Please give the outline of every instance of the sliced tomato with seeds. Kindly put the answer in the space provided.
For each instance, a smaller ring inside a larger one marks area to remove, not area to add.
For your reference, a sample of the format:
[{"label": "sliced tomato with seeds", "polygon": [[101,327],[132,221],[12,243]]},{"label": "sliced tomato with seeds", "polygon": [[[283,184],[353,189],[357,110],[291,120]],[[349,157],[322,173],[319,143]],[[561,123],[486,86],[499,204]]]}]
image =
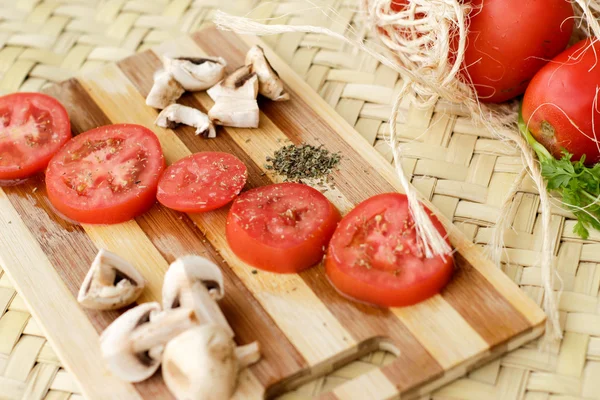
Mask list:
[{"label": "sliced tomato with seeds", "polygon": [[0,180],[7,181],[23,179],[45,169],[53,155],[71,138],[70,121],[66,110],[55,98],[39,93],[17,93],[0,97]]},{"label": "sliced tomato with seeds", "polygon": [[146,211],[155,203],[158,181],[165,167],[165,162],[158,138],[153,132],[142,126],[131,124],[119,124],[99,127],[78,135],[65,145],[50,161],[46,174],[47,192],[49,199],[58,212],[71,219],[82,223],[99,224],[107,224],[124,222]]},{"label": "sliced tomato with seeds", "polygon": [[252,266],[268,271],[282,273],[291,273],[298,272],[319,263],[322,259],[327,245],[341,217],[334,205],[320,192],[306,185],[295,183],[281,183],[253,189],[240,195],[233,204],[228,215],[226,232],[229,245],[235,254],[241,259]]},{"label": "sliced tomato with seeds", "polygon": [[243,162],[231,154],[219,152],[200,152],[181,159],[167,168],[159,182],[157,197],[160,203],[167,207],[183,212],[192,213],[204,212],[220,208],[232,201],[241,191],[245,185],[248,174],[247,169]]},{"label": "sliced tomato with seeds", "polygon": [[[385,307],[408,306],[424,300],[439,292],[450,281],[453,270],[453,260],[451,256],[430,258],[426,258],[417,239],[414,222],[409,213],[406,195],[394,193],[375,196],[361,203],[341,221],[330,242],[326,259],[326,272],[330,281],[342,294],[359,301]],[[444,228],[437,218],[432,215],[433,224],[442,235],[446,234]]]}]

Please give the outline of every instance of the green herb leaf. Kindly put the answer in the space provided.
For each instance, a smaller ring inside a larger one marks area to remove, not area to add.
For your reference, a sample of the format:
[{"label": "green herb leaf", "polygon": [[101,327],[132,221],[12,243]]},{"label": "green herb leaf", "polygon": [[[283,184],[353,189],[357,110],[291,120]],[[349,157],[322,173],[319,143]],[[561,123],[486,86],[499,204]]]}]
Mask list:
[{"label": "green herb leaf", "polygon": [[577,234],[579,236],[584,239],[587,239],[589,236],[589,231],[584,225],[581,221],[578,221],[574,227],[573,229],[573,233]]},{"label": "green herb leaf", "polygon": [[585,157],[576,161],[572,160],[573,155],[564,150],[561,159],[557,160],[531,135],[524,121],[521,113],[519,113],[519,129],[538,156],[541,166],[541,172],[547,183],[548,190],[554,191],[561,196],[563,202],[576,217],[578,221],[574,227],[573,232],[584,239],[588,239],[590,227],[600,231],[600,163],[590,167],[585,166]]}]

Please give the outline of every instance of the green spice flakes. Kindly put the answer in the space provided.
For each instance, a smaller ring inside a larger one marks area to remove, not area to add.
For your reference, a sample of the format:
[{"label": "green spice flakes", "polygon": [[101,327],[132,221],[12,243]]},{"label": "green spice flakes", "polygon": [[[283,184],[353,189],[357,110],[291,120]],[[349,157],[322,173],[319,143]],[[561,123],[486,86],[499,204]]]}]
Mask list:
[{"label": "green spice flakes", "polygon": [[287,181],[299,181],[305,179],[318,179],[325,181],[327,177],[339,163],[342,157],[339,154],[330,152],[321,145],[317,147],[307,144],[297,145],[291,144],[281,148],[274,153],[273,157],[266,157],[267,164],[266,168],[275,172],[280,175],[285,177]]}]

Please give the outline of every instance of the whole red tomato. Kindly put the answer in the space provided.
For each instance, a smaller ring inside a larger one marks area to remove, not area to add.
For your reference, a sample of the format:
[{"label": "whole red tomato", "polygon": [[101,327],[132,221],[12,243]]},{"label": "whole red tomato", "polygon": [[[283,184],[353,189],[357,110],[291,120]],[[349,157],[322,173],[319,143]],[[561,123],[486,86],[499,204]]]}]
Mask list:
[{"label": "whole red tomato", "polygon": [[586,39],[576,44],[559,55],[538,72],[532,80],[524,96],[522,113],[524,119],[536,140],[544,145],[556,158],[560,158],[563,148],[574,155],[573,160],[579,160],[585,153],[587,165],[600,162],[600,150],[597,137],[596,129],[600,129],[600,108],[597,89],[600,85],[600,65],[598,65],[598,55],[600,51],[600,42],[596,39]]},{"label": "whole red tomato", "polygon": [[[530,80],[540,68],[566,48],[573,29],[573,8],[568,0],[474,0],[470,2],[474,7],[470,17],[464,60],[464,77],[473,83],[480,101],[494,103],[502,102],[523,94]],[[410,0],[392,0],[391,8],[396,11],[403,9]],[[452,47],[456,51],[456,42]]]},{"label": "whole red tomato", "polygon": [[573,31],[573,8],[568,0],[474,0],[473,5],[482,7],[475,10],[470,20],[467,46],[464,61],[467,73],[475,87],[480,101],[494,103],[506,101],[524,93],[530,80],[540,68],[566,48]]}]

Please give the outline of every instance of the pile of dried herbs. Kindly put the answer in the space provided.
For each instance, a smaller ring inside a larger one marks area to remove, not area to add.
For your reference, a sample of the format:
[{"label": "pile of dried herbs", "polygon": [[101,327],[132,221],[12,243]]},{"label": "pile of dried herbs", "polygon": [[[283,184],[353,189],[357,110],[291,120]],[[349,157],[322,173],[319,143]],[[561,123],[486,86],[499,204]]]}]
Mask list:
[{"label": "pile of dried herbs", "polygon": [[332,153],[321,145],[317,147],[307,144],[296,145],[292,144],[283,147],[277,150],[272,157],[267,157],[267,163],[266,168],[273,171],[282,176],[284,176],[286,181],[298,182],[307,179],[315,179],[319,180],[323,183],[327,180],[328,176],[340,162],[341,158],[340,154],[336,153]]}]

